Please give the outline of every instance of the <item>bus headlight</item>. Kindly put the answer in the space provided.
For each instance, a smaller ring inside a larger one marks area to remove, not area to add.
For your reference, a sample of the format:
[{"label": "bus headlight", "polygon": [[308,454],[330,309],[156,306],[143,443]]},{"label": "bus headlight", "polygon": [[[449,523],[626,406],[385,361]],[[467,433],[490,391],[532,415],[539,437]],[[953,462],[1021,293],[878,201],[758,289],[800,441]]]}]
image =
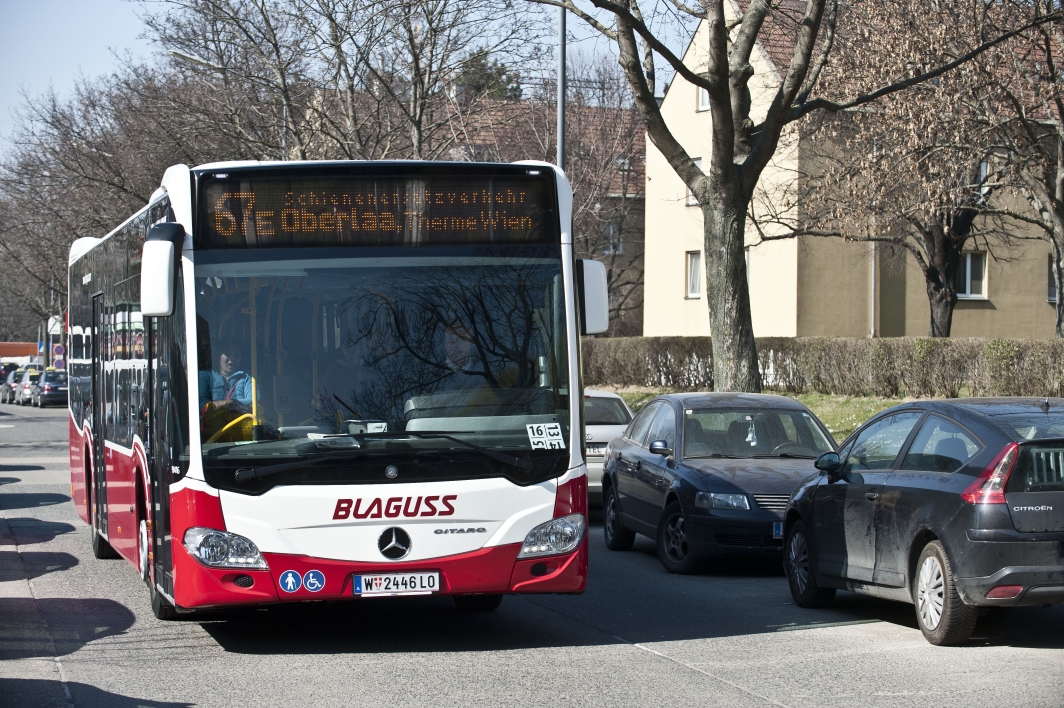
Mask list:
[{"label": "bus headlight", "polygon": [[231,533],[203,527],[194,527],[187,530],[184,536],[184,545],[190,554],[206,566],[215,568],[268,569],[268,565],[253,542],[245,537]]},{"label": "bus headlight", "polygon": [[579,545],[583,538],[586,530],[586,522],[583,514],[574,514],[557,518],[537,526],[530,531],[523,542],[518,558],[528,558],[541,556],[565,554],[572,551]]}]

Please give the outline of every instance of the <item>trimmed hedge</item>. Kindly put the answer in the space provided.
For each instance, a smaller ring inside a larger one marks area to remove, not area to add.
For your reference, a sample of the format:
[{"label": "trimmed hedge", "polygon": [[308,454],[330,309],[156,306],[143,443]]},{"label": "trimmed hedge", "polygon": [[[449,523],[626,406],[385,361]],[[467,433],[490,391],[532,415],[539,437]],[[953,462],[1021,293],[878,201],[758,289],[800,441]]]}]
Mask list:
[{"label": "trimmed hedge", "polygon": [[[927,397],[986,396],[1059,396],[1064,394],[1064,340],[979,339],[975,338],[904,338],[862,339],[815,337],[811,338],[761,338],[757,340],[759,362],[764,388],[798,393],[812,391],[823,394]],[[707,337],[635,337],[586,339],[582,342],[584,385],[634,386],[683,390],[713,390],[711,340]]]}]

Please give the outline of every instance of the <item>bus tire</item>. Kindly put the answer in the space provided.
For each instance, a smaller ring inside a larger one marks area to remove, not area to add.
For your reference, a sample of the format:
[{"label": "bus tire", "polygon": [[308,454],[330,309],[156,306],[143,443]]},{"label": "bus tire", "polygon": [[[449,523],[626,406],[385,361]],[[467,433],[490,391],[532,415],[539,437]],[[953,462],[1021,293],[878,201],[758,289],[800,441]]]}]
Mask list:
[{"label": "bus tire", "polygon": [[[118,559],[119,555],[108,542],[99,532],[96,526],[94,515],[92,516],[92,525],[90,530],[93,554],[96,559]],[[89,508],[89,513],[93,514],[91,502]]]},{"label": "bus tire", "polygon": [[177,613],[175,607],[158,590],[153,583],[149,580],[147,584],[149,589],[151,608],[154,616],[158,619],[164,621],[171,621],[177,619]]},{"label": "bus tire", "polygon": [[453,599],[457,609],[461,612],[488,612],[496,610],[501,604],[503,595],[499,594],[488,594],[484,595],[455,595]]}]

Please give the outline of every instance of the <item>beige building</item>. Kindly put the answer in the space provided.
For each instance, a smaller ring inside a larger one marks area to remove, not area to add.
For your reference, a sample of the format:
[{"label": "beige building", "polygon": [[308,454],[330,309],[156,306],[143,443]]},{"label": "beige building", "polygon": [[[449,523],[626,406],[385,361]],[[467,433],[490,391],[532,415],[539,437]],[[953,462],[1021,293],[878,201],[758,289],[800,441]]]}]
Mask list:
[{"label": "beige building", "polygon": [[[832,238],[805,237],[760,243],[755,228],[747,225],[747,265],[755,336],[927,336],[931,314],[922,273],[912,256],[888,246],[846,242]],[[648,138],[646,158],[644,336],[702,336],[711,334],[705,295],[702,213],[684,184]],[[967,254],[958,283],[959,300],[953,316],[952,336],[1053,338],[1055,317],[1049,262],[1051,247],[1047,241],[1026,240],[1007,250]],[[709,162],[711,121],[707,94],[678,76],[667,90],[661,105],[662,116],[689,155]],[[761,45],[751,56],[756,75],[750,80],[754,121],[763,117],[790,59],[790,47]],[[779,195],[781,204],[799,168],[802,152],[795,130],[784,135],[774,161],[763,173],[759,187],[770,200]],[[705,66],[706,27],[700,26],[683,59],[689,67]]]}]

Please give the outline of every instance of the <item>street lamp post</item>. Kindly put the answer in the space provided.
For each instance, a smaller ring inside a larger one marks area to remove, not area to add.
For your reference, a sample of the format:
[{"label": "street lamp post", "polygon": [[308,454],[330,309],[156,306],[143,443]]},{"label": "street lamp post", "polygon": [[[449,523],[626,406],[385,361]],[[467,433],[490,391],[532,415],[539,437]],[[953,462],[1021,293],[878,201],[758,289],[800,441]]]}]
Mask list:
[{"label": "street lamp post", "polygon": [[565,119],[566,77],[566,8],[559,8],[559,52],[558,75],[557,114],[557,148],[556,165],[564,171]]}]

